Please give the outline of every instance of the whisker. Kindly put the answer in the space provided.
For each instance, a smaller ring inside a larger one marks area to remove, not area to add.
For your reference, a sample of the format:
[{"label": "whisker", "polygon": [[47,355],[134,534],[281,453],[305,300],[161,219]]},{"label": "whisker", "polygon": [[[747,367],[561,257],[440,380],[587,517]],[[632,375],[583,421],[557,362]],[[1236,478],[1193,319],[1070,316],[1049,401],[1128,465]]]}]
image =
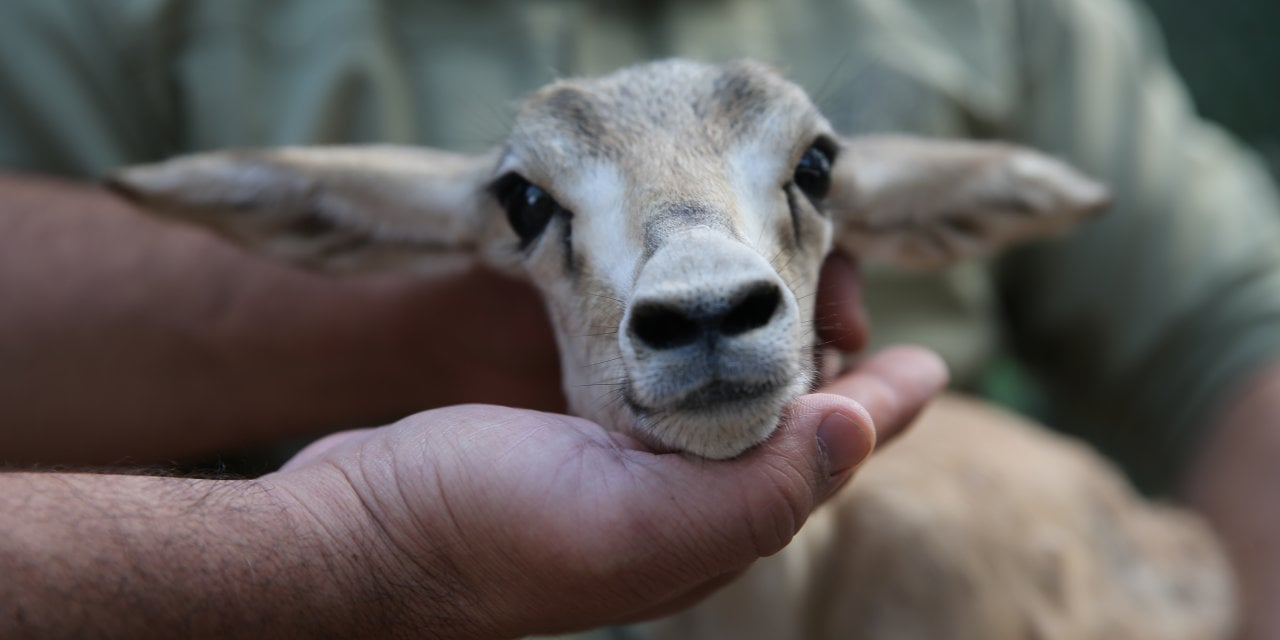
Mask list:
[{"label": "whisker", "polygon": [[[773,255],[769,260],[770,264],[774,263],[786,252],[785,248],[780,247]],[[788,265],[785,265],[777,270],[780,272],[784,270],[786,266],[789,266],[789,259],[788,261]]]},{"label": "whisker", "polygon": [[784,272],[789,268],[796,258],[799,252],[791,252],[788,256],[787,261],[777,270],[780,272]]},{"label": "whisker", "polygon": [[615,303],[620,307],[625,307],[626,303],[625,301],[615,297],[606,294],[594,293],[588,293],[589,296],[609,300]]},{"label": "whisker", "polygon": [[583,386],[594,384],[602,385],[613,384],[619,384],[623,383],[627,380],[627,376],[624,374],[620,374],[614,377],[598,379],[595,383],[584,383]]},{"label": "whisker", "polygon": [[830,113],[834,111],[834,105],[828,103],[832,98],[832,94],[835,88],[833,84],[837,76],[849,62],[853,53],[847,50],[844,54],[833,66],[817,89],[811,93],[814,104],[819,106],[825,112]]},{"label": "whisker", "polygon": [[595,405],[596,413],[604,413],[614,411],[625,405],[624,385],[619,385],[618,387],[603,395],[597,397]]},{"label": "whisker", "polygon": [[623,356],[620,355],[618,356],[601,361],[589,364],[588,366],[594,367],[622,360]]}]

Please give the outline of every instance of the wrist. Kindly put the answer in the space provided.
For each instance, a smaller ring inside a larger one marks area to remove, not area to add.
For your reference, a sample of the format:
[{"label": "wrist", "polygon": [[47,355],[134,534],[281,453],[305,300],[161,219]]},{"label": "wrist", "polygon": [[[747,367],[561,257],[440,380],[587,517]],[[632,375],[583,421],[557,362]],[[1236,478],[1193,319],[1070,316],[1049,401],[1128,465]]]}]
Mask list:
[{"label": "wrist", "polygon": [[396,635],[396,629],[443,639],[495,637],[493,620],[485,618],[471,596],[459,560],[445,536],[437,535],[426,520],[410,531],[388,521],[388,511],[407,510],[407,505],[383,505],[384,496],[372,496],[363,482],[354,481],[347,471],[336,465],[318,464],[265,476],[259,480],[290,515],[292,521],[333,576],[330,585],[339,597],[328,606],[353,609],[352,616],[363,622],[356,636]]}]

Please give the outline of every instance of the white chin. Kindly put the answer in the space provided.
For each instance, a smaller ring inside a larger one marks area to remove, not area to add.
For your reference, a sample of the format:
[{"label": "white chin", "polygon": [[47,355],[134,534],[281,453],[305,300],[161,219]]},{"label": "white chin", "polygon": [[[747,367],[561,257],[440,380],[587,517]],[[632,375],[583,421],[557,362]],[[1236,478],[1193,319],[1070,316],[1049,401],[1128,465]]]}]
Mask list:
[{"label": "white chin", "polygon": [[781,392],[762,398],[753,398],[698,410],[668,411],[652,413],[636,420],[639,428],[647,438],[665,447],[716,460],[733,458],[767,439],[777,427],[782,409],[797,394]]}]

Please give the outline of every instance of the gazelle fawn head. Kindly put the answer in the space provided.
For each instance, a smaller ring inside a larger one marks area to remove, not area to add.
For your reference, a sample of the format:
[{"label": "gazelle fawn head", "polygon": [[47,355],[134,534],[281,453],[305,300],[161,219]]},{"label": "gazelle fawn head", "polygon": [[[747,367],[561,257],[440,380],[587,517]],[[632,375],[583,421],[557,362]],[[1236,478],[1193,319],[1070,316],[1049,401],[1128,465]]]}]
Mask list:
[{"label": "gazelle fawn head", "polygon": [[118,187],[151,210],[206,224],[258,251],[324,270],[430,269],[448,254],[466,253],[494,268],[527,276],[543,294],[557,334],[567,397],[575,413],[662,446],[714,458],[732,457],[770,436],[785,405],[807,389],[812,379],[813,299],[820,264],[835,244],[860,258],[927,267],[987,253],[1015,240],[1062,230],[1105,205],[1106,190],[1053,159],[1008,145],[892,137],[848,139],[838,136],[801,90],[762,65],[743,61],[720,66],[674,59],[628,68],[602,78],[556,82],[527,98],[504,147],[474,157],[400,147],[297,148],[203,154],[125,170],[114,179]]},{"label": "gazelle fawn head", "polygon": [[575,410],[609,424],[632,425],[652,441],[712,457],[729,457],[768,437],[784,404],[805,390],[810,378],[810,307],[802,312],[800,301],[813,293],[819,264],[830,247],[831,225],[818,208],[828,189],[830,168],[837,146],[830,128],[799,89],[753,64],[713,67],[684,61],[627,69],[603,79],[559,82],[528,98],[499,161],[494,191],[520,237],[524,263],[547,297],[564,348],[566,387]]}]

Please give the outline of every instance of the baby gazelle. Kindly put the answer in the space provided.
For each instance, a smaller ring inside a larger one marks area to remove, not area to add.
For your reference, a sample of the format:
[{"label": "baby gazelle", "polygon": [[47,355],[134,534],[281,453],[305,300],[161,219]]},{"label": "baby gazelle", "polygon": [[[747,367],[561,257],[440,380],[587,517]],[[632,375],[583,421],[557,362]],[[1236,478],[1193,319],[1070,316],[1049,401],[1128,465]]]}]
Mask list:
[{"label": "baby gazelle", "polygon": [[[674,59],[625,69],[601,79],[559,81],[528,97],[503,148],[477,157],[389,146],[282,149],[210,153],[122,171],[114,183],[146,207],[211,227],[254,250],[324,271],[441,270],[469,260],[528,278],[542,291],[557,334],[567,397],[573,412],[661,447],[717,459],[733,457],[770,436],[785,405],[813,382],[812,294],[822,259],[836,246],[862,259],[928,268],[987,253],[1019,240],[1061,231],[1101,209],[1105,189],[1049,157],[1008,145],[886,137],[849,139],[837,135],[801,90],[763,66],[747,62],[716,66]],[[820,512],[789,548],[692,612],[640,630],[660,637],[797,638],[1211,638],[1224,636],[1231,617],[1229,578],[1212,541],[1193,518],[1143,504],[1106,466],[1074,445],[1028,428],[1009,416],[957,399],[946,399],[902,443],[877,454],[850,489]]]}]

